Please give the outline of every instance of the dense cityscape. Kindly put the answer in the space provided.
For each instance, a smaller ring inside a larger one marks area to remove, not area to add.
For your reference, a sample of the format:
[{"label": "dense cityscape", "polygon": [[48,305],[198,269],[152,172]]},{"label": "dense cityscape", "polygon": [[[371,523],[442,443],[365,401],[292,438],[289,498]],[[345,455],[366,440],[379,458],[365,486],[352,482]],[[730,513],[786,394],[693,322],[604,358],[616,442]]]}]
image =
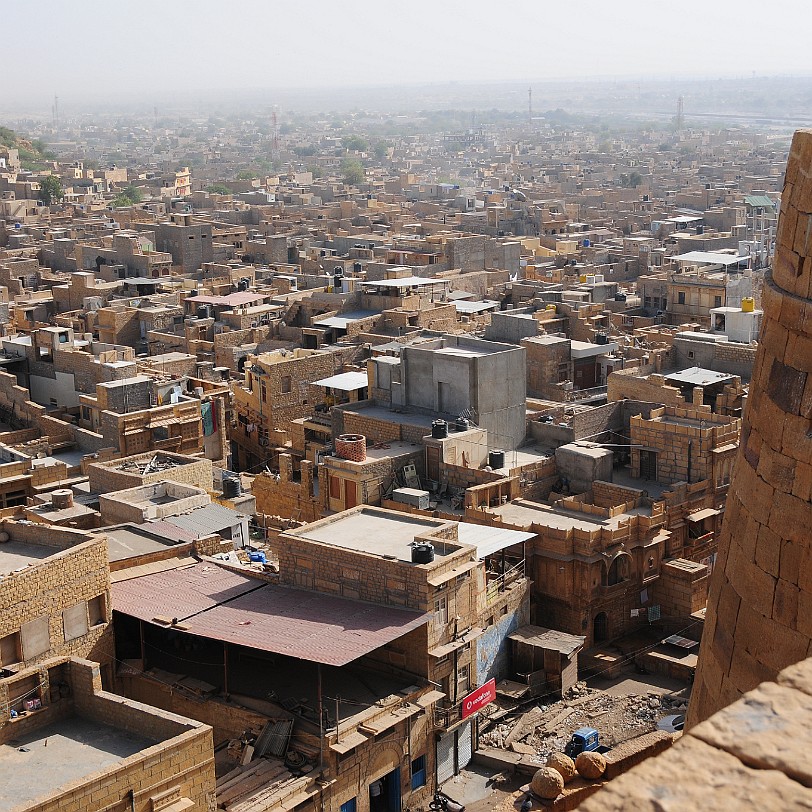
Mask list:
[{"label": "dense cityscape", "polygon": [[56,812],[362,812],[808,808],[812,778],[805,756],[811,691],[812,378],[812,133],[812,78],[752,73],[731,77],[412,83],[153,94],[81,101],[77,91],[0,102],[0,810]]}]

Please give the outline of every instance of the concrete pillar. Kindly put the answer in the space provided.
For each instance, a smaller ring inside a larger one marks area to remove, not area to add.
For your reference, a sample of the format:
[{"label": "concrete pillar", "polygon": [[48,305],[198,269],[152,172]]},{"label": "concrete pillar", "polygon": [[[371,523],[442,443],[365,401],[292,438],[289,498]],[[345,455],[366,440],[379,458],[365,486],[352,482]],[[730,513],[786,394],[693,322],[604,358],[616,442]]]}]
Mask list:
[{"label": "concrete pillar", "polygon": [[786,174],[773,268],[766,275],[763,294],[764,320],[721,535],[717,562],[711,580],[706,620],[695,683],[688,715],[688,727],[697,724],[763,681],[774,680],[779,671],[809,655],[812,644],[812,323],[812,131],[797,131],[794,137]]},{"label": "concrete pillar", "polygon": [[694,386],[692,393],[692,405],[696,407],[701,407],[704,403],[704,389],[700,386]]}]

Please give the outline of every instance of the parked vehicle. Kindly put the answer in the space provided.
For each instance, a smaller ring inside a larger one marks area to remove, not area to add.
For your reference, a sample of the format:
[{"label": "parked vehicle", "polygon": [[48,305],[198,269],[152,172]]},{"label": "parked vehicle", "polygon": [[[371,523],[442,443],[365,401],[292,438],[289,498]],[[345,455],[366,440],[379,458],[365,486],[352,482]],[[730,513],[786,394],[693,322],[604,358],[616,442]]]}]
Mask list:
[{"label": "parked vehicle", "polygon": [[577,730],[573,733],[571,738],[565,747],[565,754],[573,758],[583,752],[596,752],[603,753],[608,752],[609,748],[600,744],[598,731],[593,728],[585,727]]},{"label": "parked vehicle", "polygon": [[434,794],[432,801],[429,804],[429,809],[433,812],[464,812],[465,806],[455,801],[451,798],[438,790]]}]

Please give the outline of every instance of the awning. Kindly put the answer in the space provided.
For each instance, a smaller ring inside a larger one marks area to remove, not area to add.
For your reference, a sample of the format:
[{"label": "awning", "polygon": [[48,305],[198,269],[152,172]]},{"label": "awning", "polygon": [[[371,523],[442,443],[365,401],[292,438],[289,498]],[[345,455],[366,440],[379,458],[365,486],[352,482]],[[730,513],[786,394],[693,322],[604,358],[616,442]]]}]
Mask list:
[{"label": "awning", "polygon": [[479,561],[466,562],[442,573],[426,579],[429,586],[438,587],[457,577],[464,575],[468,573],[479,565]]},{"label": "awning", "polygon": [[568,656],[580,650],[584,645],[585,637],[536,626],[529,625],[521,627],[507,637],[511,640],[524,643],[539,648],[555,651]]},{"label": "awning", "polygon": [[486,300],[482,301],[472,301],[458,300],[453,302],[458,313],[465,314],[474,314],[496,309],[500,303],[495,301]]},{"label": "awning", "polygon": [[340,755],[344,755],[364,743],[368,741],[369,737],[356,730],[351,730],[345,733],[340,733],[340,741],[337,741],[330,745],[330,749]]},{"label": "awning", "polygon": [[416,700],[417,704],[424,708],[426,708],[436,703],[445,697],[445,693],[438,690],[432,690],[421,696]]},{"label": "awning", "polygon": [[376,736],[393,727],[402,721],[426,710],[418,704],[407,702],[398,705],[389,712],[373,719],[369,720],[365,720],[359,724],[359,731],[363,733],[368,732],[373,735]]},{"label": "awning", "polygon": [[612,353],[619,349],[619,345],[613,341],[608,341],[604,344],[597,344],[572,340],[571,343],[571,356],[573,360],[578,360]]},{"label": "awning", "polygon": [[519,531],[504,528],[461,522],[458,525],[458,542],[475,546],[477,550],[477,557],[481,560],[488,556],[514,545],[520,544],[535,537],[534,533]]},{"label": "awning", "polygon": [[324,379],[313,382],[314,385],[336,389],[342,391],[355,391],[369,386],[368,376],[366,372],[351,371],[334,375]]},{"label": "awning", "polygon": [[430,613],[366,603],[341,597],[271,584],[206,563],[188,568],[164,572],[114,584],[112,588],[114,610],[167,629],[156,617],[176,619],[178,632],[327,665],[342,666],[361,658],[428,622]]},{"label": "awning", "polygon": [[687,253],[670,257],[670,259],[685,263],[716,264],[720,264],[724,266],[734,265],[750,259],[749,255],[737,256],[712,252],[692,251]]},{"label": "awning", "polygon": [[686,517],[688,521],[695,522],[700,522],[707,518],[714,516],[719,515],[720,511],[715,509],[707,508],[691,513]]},{"label": "awning", "polygon": [[362,282],[361,285],[366,288],[372,288],[376,287],[387,288],[393,288],[414,287],[426,285],[445,285],[450,284],[450,280],[413,276]]},{"label": "awning", "polygon": [[474,627],[465,632],[460,634],[457,640],[434,647],[428,651],[429,656],[439,659],[467,645],[482,635],[486,630],[481,627]]}]

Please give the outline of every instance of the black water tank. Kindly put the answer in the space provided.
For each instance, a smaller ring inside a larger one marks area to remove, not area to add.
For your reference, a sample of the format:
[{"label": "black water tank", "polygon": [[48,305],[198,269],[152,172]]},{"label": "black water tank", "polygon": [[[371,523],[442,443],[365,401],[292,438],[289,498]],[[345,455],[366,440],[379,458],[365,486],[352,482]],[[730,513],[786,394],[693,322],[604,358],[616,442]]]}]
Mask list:
[{"label": "black water tank", "polygon": [[606,345],[608,342],[608,337],[605,333],[597,332],[595,338],[595,343],[599,345]]},{"label": "black water tank", "polygon": [[495,470],[503,468],[505,464],[505,454],[503,450],[496,449],[489,452],[488,461],[490,467]]},{"label": "black water tank", "polygon": [[196,309],[196,317],[199,319],[205,319],[209,317],[209,311],[208,306],[204,305],[199,305]]},{"label": "black water tank", "polygon": [[470,428],[470,424],[467,418],[461,416],[456,419],[455,424],[455,430],[459,432],[466,431]]},{"label": "black water tank", "polygon": [[228,499],[232,499],[240,496],[242,492],[241,481],[239,476],[233,477],[228,477],[224,476],[222,481],[223,489],[223,496]]},{"label": "black water tank", "polygon": [[413,543],[412,548],[411,559],[412,563],[421,564],[431,563],[434,559],[435,554],[433,545],[429,543]]},{"label": "black water tank", "polygon": [[431,436],[435,439],[443,439],[448,437],[448,425],[446,421],[438,419],[432,422],[432,427],[431,425],[432,432]]}]

